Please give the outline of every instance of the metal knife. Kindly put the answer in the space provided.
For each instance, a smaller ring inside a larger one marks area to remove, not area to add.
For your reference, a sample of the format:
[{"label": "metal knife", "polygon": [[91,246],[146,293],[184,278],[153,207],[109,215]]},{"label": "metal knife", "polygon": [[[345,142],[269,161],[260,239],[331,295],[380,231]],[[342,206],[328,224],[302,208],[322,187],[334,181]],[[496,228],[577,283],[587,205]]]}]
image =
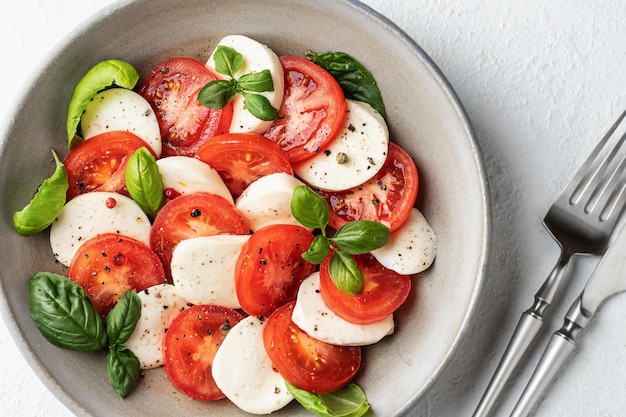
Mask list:
[{"label": "metal knife", "polygon": [[569,309],[565,317],[563,326],[553,334],[530,380],[512,412],[510,417],[524,417],[528,415],[541,398],[544,392],[561,367],[567,362],[585,330],[604,301],[611,296],[626,290],[626,224],[618,232],[611,245],[594,271],[583,291]]}]

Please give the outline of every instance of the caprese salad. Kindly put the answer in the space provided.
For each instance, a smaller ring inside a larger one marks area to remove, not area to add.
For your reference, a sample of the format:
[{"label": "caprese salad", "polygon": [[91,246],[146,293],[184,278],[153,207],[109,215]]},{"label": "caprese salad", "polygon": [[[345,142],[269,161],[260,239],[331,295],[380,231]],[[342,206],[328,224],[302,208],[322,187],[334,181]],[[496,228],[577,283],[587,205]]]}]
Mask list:
[{"label": "caprese salad", "polygon": [[342,415],[362,416],[369,408],[365,395],[354,381],[362,361],[361,347],[373,344],[394,332],[394,312],[409,295],[412,277],[432,265],[436,250],[434,231],[416,206],[419,174],[412,158],[389,138],[384,105],[374,78],[359,62],[343,52],[316,53],[308,51],[304,56],[278,56],[271,48],[243,35],[223,37],[206,63],[190,57],[174,57],[159,64],[142,78],[130,63],[114,59],[96,64],[77,85],[68,110],[68,151],[62,160],[53,149],[57,169],[41,186],[30,203],[13,217],[15,229],[25,237],[49,228],[52,253],[68,274],[36,273],[29,282],[31,314],[42,334],[58,346],[89,351],[108,348],[107,367],[112,385],[121,398],[128,395],[143,369],[163,367],[173,385],[194,400],[213,401],[226,397],[245,412],[267,415],[296,400],[323,417],[337,415],[332,404],[343,406]]}]

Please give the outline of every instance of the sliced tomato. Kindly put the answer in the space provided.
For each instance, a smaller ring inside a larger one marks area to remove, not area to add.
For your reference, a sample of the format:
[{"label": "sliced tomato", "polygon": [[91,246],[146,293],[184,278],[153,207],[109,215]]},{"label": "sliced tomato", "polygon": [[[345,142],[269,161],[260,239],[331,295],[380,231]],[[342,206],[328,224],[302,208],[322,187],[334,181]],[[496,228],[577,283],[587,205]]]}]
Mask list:
[{"label": "sliced tomato", "polygon": [[291,318],[295,300],[280,307],[268,318],[263,330],[263,340],[266,351],[274,366],[285,380],[299,388],[314,393],[322,394],[332,392],[340,388],[353,379],[361,364],[361,349],[357,346],[337,346],[312,338],[297,326]]},{"label": "sliced tomato", "polygon": [[212,375],[212,365],[216,354],[222,342],[231,328],[243,318],[241,314],[234,310],[214,305],[197,305],[186,309],[174,318],[167,331],[165,337],[163,350],[164,366],[167,376],[175,387],[193,399],[203,401],[214,401],[225,397],[217,386]]},{"label": "sliced tomato", "polygon": [[301,257],[302,253],[306,252],[314,238],[313,234],[309,230],[297,225],[277,224],[264,227],[256,231],[244,245],[235,267],[235,284],[237,296],[243,310],[250,315],[257,316],[269,316],[275,309],[288,302],[295,299],[301,282],[316,269],[316,265],[310,263]]},{"label": "sliced tomato", "polygon": [[329,274],[329,256],[320,266],[320,293],[327,307],[344,320],[357,324],[367,324],[379,321],[391,314],[404,303],[409,294],[411,286],[411,280],[409,276],[400,274],[383,266],[371,254],[355,255],[356,261],[364,276],[364,284],[362,292],[358,295],[347,294],[336,287]]},{"label": "sliced tomato", "polygon": [[240,133],[236,134],[226,134],[214,137],[201,146],[196,155],[201,160],[216,169],[235,198],[239,196],[250,183],[263,176],[275,173],[287,173],[293,176],[293,170],[288,157],[282,149],[276,143],[261,135],[249,133]]},{"label": "sliced tomato", "polygon": [[336,137],[345,120],[346,114],[346,104],[344,94],[340,86],[330,73],[307,59],[295,56],[281,56],[280,60],[284,70],[285,88],[283,101],[278,113],[282,116],[275,121],[265,135],[278,143],[287,154],[292,162],[302,161],[325,149],[330,142]]},{"label": "sliced tomato", "polygon": [[81,245],[69,266],[68,277],[76,282],[84,288],[89,296],[95,309],[105,318],[122,295],[130,290],[141,291],[158,284],[165,283],[165,273],[160,261],[150,248],[140,242],[128,237],[113,233],[107,233],[92,238]]},{"label": "sliced tomato", "polygon": [[181,240],[196,237],[223,234],[249,234],[250,230],[246,220],[231,203],[216,195],[198,192],[196,193],[184,194],[167,202],[160,211],[154,220],[150,235],[150,245],[161,261],[168,277],[170,276],[170,265],[173,249]]},{"label": "sliced tomato", "polygon": [[163,147],[162,156],[181,155],[192,156],[203,142],[216,135],[224,133],[228,130],[232,117],[232,103],[219,110],[204,107],[197,99],[200,89],[208,83],[218,78],[214,72],[202,62],[196,59],[184,57],[176,57],[168,60],[156,66],[148,75],[139,92],[151,105],[155,112],[160,128]]},{"label": "sliced tomato", "polygon": [[377,221],[389,227],[392,232],[397,229],[406,221],[416,201],[418,189],[418,173],[414,161],[399,145],[390,142],[387,158],[383,166],[375,176],[364,184],[347,190],[330,192],[322,191],[317,192],[328,201],[331,211],[329,225],[336,230],[348,222],[356,220],[368,220]]},{"label": "sliced tomato", "polygon": [[143,146],[150,148],[142,139],[131,133],[123,131],[110,131],[92,137],[82,142],[70,151],[63,161],[68,175],[69,188],[67,192],[68,201],[78,195],[93,191],[110,191],[128,195],[125,185],[125,171],[128,158],[139,148]]}]

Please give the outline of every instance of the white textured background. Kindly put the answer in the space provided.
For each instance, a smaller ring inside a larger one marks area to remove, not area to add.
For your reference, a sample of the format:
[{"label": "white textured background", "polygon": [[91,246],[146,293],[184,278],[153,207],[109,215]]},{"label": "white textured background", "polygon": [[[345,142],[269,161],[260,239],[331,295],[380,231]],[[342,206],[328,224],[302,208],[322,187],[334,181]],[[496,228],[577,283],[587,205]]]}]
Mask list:
[{"label": "white textured background", "polygon": [[[483,152],[492,194],[494,243],[487,281],[474,319],[461,348],[413,415],[440,417],[470,416],[498,361],[520,313],[530,305],[534,294],[556,260],[557,249],[540,224],[550,204],[599,138],[626,106],[626,2],[619,0],[572,1],[560,0],[365,0],[367,4],[391,19],[416,40],[438,65],[457,92],[470,117]],[[556,382],[536,415],[540,417],[617,417],[626,415],[626,295],[617,296],[604,305],[570,365]],[[33,70],[55,44],[89,16],[108,5],[112,0],[0,0],[0,49],[2,89],[0,116],[5,118],[8,107]],[[13,343],[4,322],[0,321],[0,416],[71,416],[70,412],[52,396],[34,374]],[[578,262],[577,276],[570,289],[562,294],[560,307],[552,311],[553,322],[528,363],[532,364],[543,349],[545,338],[560,326],[564,312],[581,288],[594,259]],[[508,388],[497,415],[506,417],[530,372],[528,366]]]}]

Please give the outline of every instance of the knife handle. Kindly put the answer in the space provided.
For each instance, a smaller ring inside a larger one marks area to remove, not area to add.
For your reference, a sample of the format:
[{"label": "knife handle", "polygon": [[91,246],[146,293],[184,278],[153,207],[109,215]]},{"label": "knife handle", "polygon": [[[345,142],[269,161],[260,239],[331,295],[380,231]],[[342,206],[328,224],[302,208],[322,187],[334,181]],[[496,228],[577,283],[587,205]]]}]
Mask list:
[{"label": "knife handle", "polygon": [[548,386],[563,365],[573,352],[576,346],[575,342],[558,331],[552,335],[552,336],[530,380],[510,416],[513,417],[527,417],[541,397]]}]

